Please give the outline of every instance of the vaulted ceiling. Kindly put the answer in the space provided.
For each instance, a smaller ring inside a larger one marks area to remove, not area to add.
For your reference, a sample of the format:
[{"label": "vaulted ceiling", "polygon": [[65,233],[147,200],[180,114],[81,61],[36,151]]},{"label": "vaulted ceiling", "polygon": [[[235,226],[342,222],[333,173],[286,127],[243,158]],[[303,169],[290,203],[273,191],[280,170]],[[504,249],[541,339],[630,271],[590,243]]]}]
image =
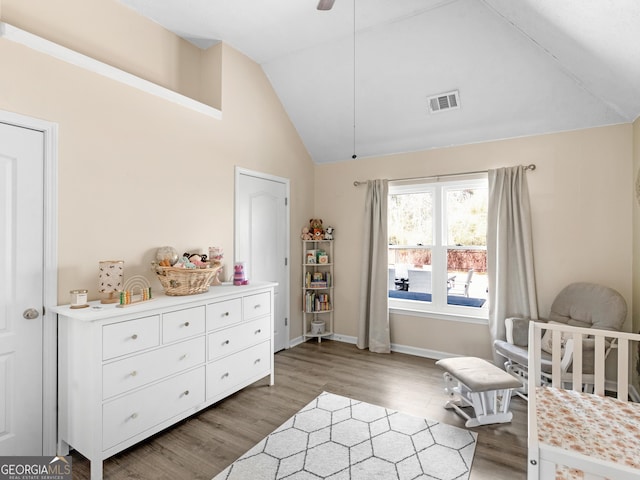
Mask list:
[{"label": "vaulted ceiling", "polygon": [[[640,116],[640,0],[336,0],[331,11],[317,11],[316,0],[119,0],[144,15],[204,49],[221,40],[260,63],[315,163],[349,161],[355,152],[359,158],[629,122]],[[458,90],[460,108],[430,114],[428,97]]]}]

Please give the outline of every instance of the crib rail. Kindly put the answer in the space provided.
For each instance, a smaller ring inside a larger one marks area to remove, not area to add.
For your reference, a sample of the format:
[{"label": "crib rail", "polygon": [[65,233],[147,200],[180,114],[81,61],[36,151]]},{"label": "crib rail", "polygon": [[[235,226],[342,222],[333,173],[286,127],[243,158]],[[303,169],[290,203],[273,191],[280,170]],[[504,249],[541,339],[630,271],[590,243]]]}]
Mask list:
[{"label": "crib rail", "polygon": [[[529,391],[533,391],[543,383],[549,383],[554,387],[580,391],[585,383],[593,385],[593,393],[601,396],[605,394],[605,390],[615,391],[619,399],[627,402],[629,393],[629,380],[632,346],[640,342],[640,334],[603,330],[537,322],[531,322],[529,334]],[[552,331],[552,370],[550,374],[541,374],[541,352],[542,338],[546,331]],[[594,373],[583,373],[583,347],[586,343],[594,348]],[[611,349],[617,352],[617,374],[615,379],[606,377],[605,358]],[[573,372],[566,372],[570,364]]]},{"label": "crib rail", "polygon": [[[571,452],[549,445],[539,443],[538,431],[536,389],[542,385],[567,390],[584,391],[585,384],[589,387],[586,391],[599,396],[612,395],[615,391],[618,399],[625,402],[629,401],[630,386],[629,381],[633,353],[640,342],[640,335],[636,334],[537,322],[531,322],[529,330],[529,370],[528,383],[529,391],[528,434],[529,456],[528,479],[555,479],[555,465],[565,465],[583,470],[587,479],[640,479],[640,470],[600,460],[578,452]],[[541,346],[546,332],[551,332],[552,340],[552,351],[551,372],[543,372]],[[582,352],[593,350],[593,372],[585,373],[586,362]],[[617,372],[606,372],[606,358],[610,352],[612,363],[617,355]],[[631,387],[633,394],[637,396],[637,392]]]}]

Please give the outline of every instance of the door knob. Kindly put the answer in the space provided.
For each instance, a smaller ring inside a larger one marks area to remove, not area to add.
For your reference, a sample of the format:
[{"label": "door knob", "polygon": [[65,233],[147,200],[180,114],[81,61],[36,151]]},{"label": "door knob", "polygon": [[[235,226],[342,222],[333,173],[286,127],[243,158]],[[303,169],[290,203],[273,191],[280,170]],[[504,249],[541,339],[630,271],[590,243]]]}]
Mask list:
[{"label": "door knob", "polygon": [[33,308],[29,308],[23,312],[23,317],[26,319],[36,319],[39,315],[39,311]]}]

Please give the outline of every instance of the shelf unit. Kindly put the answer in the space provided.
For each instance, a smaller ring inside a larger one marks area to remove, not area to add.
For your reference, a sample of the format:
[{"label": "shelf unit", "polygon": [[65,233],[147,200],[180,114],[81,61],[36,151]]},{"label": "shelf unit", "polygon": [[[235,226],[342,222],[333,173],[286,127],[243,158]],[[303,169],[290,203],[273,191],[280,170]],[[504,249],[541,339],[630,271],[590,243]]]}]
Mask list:
[{"label": "shelf unit", "polygon": [[[302,289],[303,332],[304,338],[317,338],[318,342],[334,333],[334,257],[333,240],[302,240],[302,277],[301,281]],[[317,322],[324,322],[324,329],[320,332],[313,329],[318,327]],[[323,251],[327,258],[322,258],[317,252]]]}]

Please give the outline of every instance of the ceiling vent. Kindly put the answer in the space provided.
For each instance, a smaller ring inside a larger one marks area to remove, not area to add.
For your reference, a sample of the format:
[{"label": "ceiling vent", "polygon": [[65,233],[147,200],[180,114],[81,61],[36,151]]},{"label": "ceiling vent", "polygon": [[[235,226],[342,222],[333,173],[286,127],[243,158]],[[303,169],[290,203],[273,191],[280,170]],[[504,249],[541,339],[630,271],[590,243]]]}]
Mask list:
[{"label": "ceiling vent", "polygon": [[432,113],[437,113],[445,111],[454,109],[458,109],[460,105],[459,96],[458,90],[450,92],[436,95],[428,98],[429,104],[429,111]]}]

